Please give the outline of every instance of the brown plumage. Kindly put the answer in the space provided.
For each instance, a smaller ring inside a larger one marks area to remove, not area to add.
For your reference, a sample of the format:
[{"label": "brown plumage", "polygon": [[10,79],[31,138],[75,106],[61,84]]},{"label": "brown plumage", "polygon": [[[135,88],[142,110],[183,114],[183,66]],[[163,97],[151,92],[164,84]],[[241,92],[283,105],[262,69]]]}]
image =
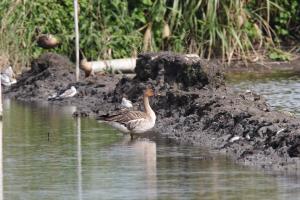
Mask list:
[{"label": "brown plumage", "polygon": [[86,58],[85,58],[81,60],[80,65],[80,67],[83,71],[84,69],[85,75],[85,77],[89,77],[90,75],[94,75],[94,73],[91,62],[88,62]]},{"label": "brown plumage", "polygon": [[146,89],[144,93],[144,104],[145,112],[140,111],[122,110],[115,114],[111,115],[103,115],[99,117],[98,116],[98,120],[106,122],[114,127],[124,133],[130,133],[131,137],[135,134],[141,134],[153,128],[155,124],[156,116],[149,103],[149,97],[153,96],[154,94],[152,89]]},{"label": "brown plumage", "polygon": [[36,40],[37,40],[38,47],[39,46],[43,48],[48,49],[49,49],[57,47],[60,43],[58,39],[52,35],[50,34],[41,34],[43,35],[39,35]]}]

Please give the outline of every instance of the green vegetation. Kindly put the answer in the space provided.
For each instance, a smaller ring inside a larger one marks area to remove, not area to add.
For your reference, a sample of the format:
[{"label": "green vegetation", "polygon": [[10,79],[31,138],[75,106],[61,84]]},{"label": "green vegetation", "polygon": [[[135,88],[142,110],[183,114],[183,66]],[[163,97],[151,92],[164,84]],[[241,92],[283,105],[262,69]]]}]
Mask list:
[{"label": "green vegetation", "polygon": [[[271,58],[280,59],[289,59],[286,55],[281,56],[281,51],[276,51],[280,47],[280,43],[289,37],[293,39],[299,35],[299,17],[300,3],[296,0],[262,0],[176,0],[80,0],[80,46],[85,56],[90,60],[128,57],[142,51],[152,51],[169,50],[184,53],[196,53],[205,58],[218,57],[229,63],[232,59],[250,60],[265,55],[260,55],[261,50],[272,50],[266,54]],[[72,56],[74,49],[73,0],[41,0],[29,1],[19,0],[15,1],[3,0],[0,3],[0,12],[5,14],[0,15],[1,28],[0,35],[0,56],[6,55],[15,66],[26,66],[32,58],[39,56],[44,50],[37,47],[34,40],[37,27],[44,33],[50,33],[59,37],[62,42],[61,46],[52,51]]]},{"label": "green vegetation", "polygon": [[287,61],[291,60],[292,55],[288,52],[286,52],[280,49],[274,48],[270,50],[268,55],[270,59],[280,61]]}]

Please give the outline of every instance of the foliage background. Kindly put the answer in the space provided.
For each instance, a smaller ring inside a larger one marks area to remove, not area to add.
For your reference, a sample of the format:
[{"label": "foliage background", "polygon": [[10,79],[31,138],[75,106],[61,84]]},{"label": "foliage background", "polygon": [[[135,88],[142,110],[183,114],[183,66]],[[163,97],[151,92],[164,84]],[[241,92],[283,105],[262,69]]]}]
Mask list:
[{"label": "foliage background", "polygon": [[[80,46],[85,56],[91,60],[129,57],[141,51],[152,51],[169,50],[182,53],[196,53],[205,58],[218,57],[229,63],[232,59],[255,60],[260,56],[267,55],[274,59],[281,58],[280,44],[299,40],[299,33],[300,3],[296,0],[166,0],[80,0],[80,22],[79,26],[80,32]],[[37,35],[36,30],[37,26],[44,33],[50,33],[56,35],[62,41],[62,45],[52,51],[72,57],[74,50],[73,0],[37,0],[33,1],[23,0],[1,0],[0,5],[0,20],[1,24],[0,37],[0,60],[6,57],[9,62],[15,66],[25,66],[29,64],[32,58],[36,58],[45,51],[37,46],[34,39]]]}]

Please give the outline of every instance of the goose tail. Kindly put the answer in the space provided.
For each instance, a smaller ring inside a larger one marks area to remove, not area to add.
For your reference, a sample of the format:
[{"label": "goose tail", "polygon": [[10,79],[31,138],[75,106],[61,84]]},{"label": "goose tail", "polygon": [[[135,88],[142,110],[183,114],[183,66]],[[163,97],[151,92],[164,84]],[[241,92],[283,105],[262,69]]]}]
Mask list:
[{"label": "goose tail", "polygon": [[100,122],[104,122],[107,121],[107,120],[109,116],[108,114],[104,115],[101,115],[96,117],[96,120]]}]

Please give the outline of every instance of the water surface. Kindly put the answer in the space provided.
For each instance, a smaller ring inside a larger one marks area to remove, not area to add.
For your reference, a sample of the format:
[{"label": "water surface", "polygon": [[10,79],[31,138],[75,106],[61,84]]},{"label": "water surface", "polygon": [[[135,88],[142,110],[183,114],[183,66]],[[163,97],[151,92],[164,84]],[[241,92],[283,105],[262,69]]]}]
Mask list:
[{"label": "water surface", "polygon": [[290,74],[282,76],[270,76],[255,78],[250,78],[242,81],[240,80],[236,81],[231,81],[231,85],[238,91],[244,92],[247,90],[251,90],[256,92],[264,96],[269,104],[276,110],[288,111],[298,115],[300,114],[300,76],[296,74]]},{"label": "water surface", "polygon": [[156,139],[158,137],[142,138],[131,141],[129,137],[121,134],[107,126],[90,119],[72,119],[71,114],[77,109],[73,107],[58,107],[46,105],[26,104],[5,100],[4,105],[3,139],[4,143],[3,155],[4,175],[4,199],[57,199],[126,199],[130,200],[139,199],[264,199],[297,199],[300,195],[300,180],[296,177],[276,175],[269,175],[264,172],[237,165],[227,158],[197,147],[187,146],[178,146],[165,139]]}]

